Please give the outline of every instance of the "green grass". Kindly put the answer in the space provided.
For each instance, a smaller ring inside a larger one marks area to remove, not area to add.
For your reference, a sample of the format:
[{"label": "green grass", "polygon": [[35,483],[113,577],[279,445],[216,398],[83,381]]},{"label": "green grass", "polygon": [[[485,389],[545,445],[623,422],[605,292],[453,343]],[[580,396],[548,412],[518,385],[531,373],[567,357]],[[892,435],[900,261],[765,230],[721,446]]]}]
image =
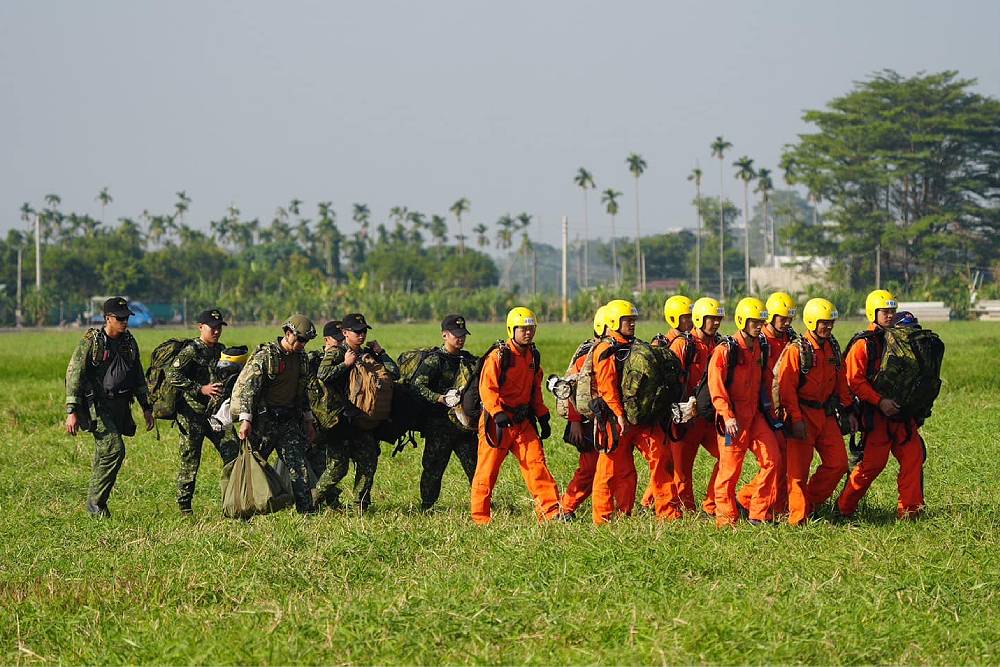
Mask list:
[{"label": "green grass", "polygon": [[[375,491],[376,512],[365,517],[329,513],[307,519],[288,512],[240,523],[220,518],[218,484],[219,464],[210,446],[204,458],[193,521],[182,520],[175,510],[176,433],[161,425],[161,441],[146,433],[128,442],[129,454],[111,499],[112,521],[90,521],[83,508],[93,444],[89,436],[72,439],[62,433],[63,369],[79,333],[13,333],[0,335],[0,657],[3,663],[768,663],[996,663],[1000,657],[1000,539],[1000,485],[996,455],[1000,380],[995,372],[1000,326],[983,323],[958,323],[936,326],[948,344],[944,391],[924,432],[929,452],[926,470],[927,517],[915,523],[895,522],[895,461],[875,483],[855,524],[717,530],[709,521],[694,518],[666,526],[645,515],[598,529],[585,520],[571,525],[537,525],[515,462],[507,463],[496,492],[496,522],[480,529],[469,520],[468,487],[456,461],[449,467],[440,504],[429,516],[418,512],[419,450],[382,458]],[[587,328],[543,325],[537,337],[547,372],[560,372]],[[385,325],[373,333],[394,354],[439,336],[432,325]],[[562,486],[576,467],[575,450],[553,438],[548,445],[549,465]],[[472,350],[479,351],[503,331],[496,324],[473,326]],[[270,330],[233,328],[224,340],[252,344],[273,335]],[[138,332],[144,354],[176,329]],[[704,490],[709,461],[698,458],[696,492]],[[844,341],[856,323],[841,323],[837,332]]]}]

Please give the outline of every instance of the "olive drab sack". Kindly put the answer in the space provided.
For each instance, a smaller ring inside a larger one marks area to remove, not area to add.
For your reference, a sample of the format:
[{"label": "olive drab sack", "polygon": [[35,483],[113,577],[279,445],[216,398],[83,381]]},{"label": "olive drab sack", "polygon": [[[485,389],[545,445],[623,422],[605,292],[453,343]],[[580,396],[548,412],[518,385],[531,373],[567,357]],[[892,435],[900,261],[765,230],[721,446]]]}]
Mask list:
[{"label": "olive drab sack", "polygon": [[[578,385],[583,376],[582,369],[579,374],[576,369],[576,362],[583,356],[589,353],[594,347],[596,343],[595,339],[588,339],[580,344],[572,356],[564,375],[566,379],[574,382],[574,386]],[[557,414],[564,419],[569,417],[569,406],[571,398],[562,399],[557,398],[556,402]],[[578,412],[580,411],[574,395],[572,401],[574,406]]]},{"label": "olive drab sack", "polygon": [[146,372],[146,378],[149,391],[149,400],[152,407],[153,415],[156,419],[173,420],[176,416],[177,389],[166,380],[166,368],[170,365],[180,352],[190,341],[179,339],[168,339],[156,347],[152,352],[149,366]]},{"label": "olive drab sack", "polygon": [[435,347],[424,347],[402,352],[397,359],[397,363],[400,373],[400,381],[404,383],[408,383],[412,381],[421,363],[431,354],[437,352],[441,348]]},{"label": "olive drab sack", "polygon": [[[805,383],[807,376],[815,366],[815,360],[816,350],[805,336],[796,336],[785,346],[774,365],[771,389],[771,399],[773,407],[776,413],[784,412],[780,397],[780,388],[778,376],[790,348],[794,347],[799,350],[800,364],[800,370],[797,387],[801,388]],[[839,342],[831,335],[828,340],[830,345],[831,357],[838,374],[842,370],[843,358]]]},{"label": "olive drab sack", "polygon": [[284,488],[278,475],[256,450],[252,449],[248,443],[244,443],[240,453],[235,460],[226,465],[223,470],[223,515],[230,518],[247,520],[255,515],[273,513],[294,505],[293,496]]},{"label": "olive drab sack", "polygon": [[[883,328],[884,342],[879,370],[868,374],[873,388],[882,396],[896,402],[900,407],[900,417],[914,419],[920,425],[930,416],[933,405],[940,392],[941,384],[940,374],[945,348],[944,343],[936,333],[925,328],[900,326]],[[869,347],[869,365],[873,364],[874,357],[872,347],[878,332],[865,332],[854,337],[848,347],[859,339],[865,339]]]},{"label": "olive drab sack", "polygon": [[353,419],[353,425],[363,430],[373,430],[383,421],[389,418],[392,407],[394,384],[394,379],[387,369],[369,351],[359,356],[351,368],[347,384],[347,400],[360,411]]},{"label": "olive drab sack", "polygon": [[332,429],[340,422],[345,406],[343,399],[337,392],[328,385],[317,378],[318,367],[321,356],[309,356],[309,375],[310,379],[307,385],[307,395],[310,407],[317,425],[325,429]]},{"label": "olive drab sack", "polygon": [[627,356],[621,363],[621,386],[625,415],[629,422],[640,425],[669,421],[671,417],[671,405],[681,400],[683,391],[681,362],[666,345],[653,346],[644,341],[635,340],[631,346]]}]

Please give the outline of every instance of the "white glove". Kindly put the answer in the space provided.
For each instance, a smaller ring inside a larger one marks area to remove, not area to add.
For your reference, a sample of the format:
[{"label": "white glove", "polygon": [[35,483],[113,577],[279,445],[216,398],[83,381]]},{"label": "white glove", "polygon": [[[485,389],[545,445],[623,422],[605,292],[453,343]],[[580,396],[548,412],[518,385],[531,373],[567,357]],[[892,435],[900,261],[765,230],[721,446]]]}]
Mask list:
[{"label": "white glove", "polygon": [[693,396],[683,403],[676,403],[672,405],[673,422],[677,423],[686,423],[695,417],[697,408],[697,399]]},{"label": "white glove", "polygon": [[221,405],[217,412],[207,420],[214,431],[220,432],[232,424],[233,419],[230,409],[230,399],[226,399]]},{"label": "white glove", "polygon": [[461,401],[461,397],[460,392],[454,388],[447,391],[444,395],[444,402],[447,407],[452,408],[458,406]]}]

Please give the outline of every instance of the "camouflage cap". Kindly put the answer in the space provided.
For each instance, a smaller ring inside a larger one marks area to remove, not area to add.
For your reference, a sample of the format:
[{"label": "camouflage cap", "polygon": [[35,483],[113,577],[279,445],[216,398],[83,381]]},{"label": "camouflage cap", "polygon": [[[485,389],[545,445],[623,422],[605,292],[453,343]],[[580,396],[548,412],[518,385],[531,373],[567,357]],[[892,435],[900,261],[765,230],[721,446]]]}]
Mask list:
[{"label": "camouflage cap", "polygon": [[313,322],[307,317],[301,314],[293,314],[283,323],[282,328],[285,330],[290,330],[298,336],[310,340],[316,337],[316,331]]}]

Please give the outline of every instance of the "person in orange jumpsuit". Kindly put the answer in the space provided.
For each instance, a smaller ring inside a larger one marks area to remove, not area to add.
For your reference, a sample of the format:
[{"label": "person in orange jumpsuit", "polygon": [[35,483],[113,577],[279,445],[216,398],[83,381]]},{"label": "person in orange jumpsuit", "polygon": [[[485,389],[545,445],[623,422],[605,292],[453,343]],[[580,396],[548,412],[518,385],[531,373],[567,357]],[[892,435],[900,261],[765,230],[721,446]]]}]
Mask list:
[{"label": "person in orange jumpsuit", "polygon": [[735,492],[747,451],[752,451],[760,466],[757,485],[749,502],[748,517],[751,523],[758,524],[768,519],[772,514],[777,495],[777,470],[780,463],[781,453],[773,432],[760,408],[760,392],[766,371],[758,339],[762,326],[767,320],[767,312],[763,303],[756,298],[743,298],[736,307],[735,319],[738,330],[735,340],[738,347],[738,359],[732,370],[732,381],[727,385],[729,354],[728,345],[720,344],[714,350],[708,367],[708,383],[719,426],[719,471],[715,482],[716,526],[735,525],[739,517]]},{"label": "person in orange jumpsuit", "polygon": [[[859,503],[876,477],[883,471],[891,454],[899,461],[897,516],[901,519],[913,518],[922,513],[925,504],[923,489],[923,467],[926,457],[926,449],[917,424],[913,419],[892,419],[899,414],[899,406],[895,401],[883,397],[872,387],[871,382],[880,367],[884,337],[877,336],[873,339],[874,359],[870,359],[868,346],[865,341],[857,341],[845,354],[845,371],[847,384],[852,392],[862,403],[862,424],[864,451],[862,460],[851,472],[847,482],[838,499],[835,510],[841,517],[852,518]],[[867,330],[877,332],[891,324],[898,305],[893,295],[885,290],[874,290],[866,298],[866,314],[871,324]],[[869,361],[873,367],[869,375]]]},{"label": "person in orange jumpsuit", "polygon": [[547,466],[542,441],[550,435],[549,414],[541,395],[542,370],[533,344],[536,328],[536,318],[528,308],[517,307],[507,314],[507,330],[506,353],[499,348],[488,356],[483,366],[479,387],[483,408],[478,430],[478,461],[471,487],[471,510],[473,521],[478,524],[488,524],[491,520],[491,499],[501,466],[509,452],[518,460],[522,476],[535,502],[535,507],[539,520],[560,518],[559,494],[556,482]]},{"label": "person in orange jumpsuit", "polygon": [[621,392],[621,378],[615,351],[629,347],[634,341],[637,311],[634,305],[625,300],[613,300],[607,304],[607,321],[609,337],[598,345],[595,351],[594,368],[598,392],[608,411],[602,434],[603,445],[608,446],[599,454],[592,495],[593,520],[597,526],[609,522],[617,511],[630,517],[634,507],[637,478],[633,450],[638,448],[648,463],[654,492],[656,517],[660,519],[672,519],[681,518],[672,477],[668,470],[669,450],[666,445],[666,434],[659,425],[634,425],[627,422]]},{"label": "person in orange jumpsuit", "polygon": [[[848,460],[836,413],[850,414],[852,428],[857,427],[852,411],[852,399],[841,368],[843,364],[832,332],[838,313],[830,300],[816,298],[807,302],[802,315],[807,333],[787,347],[776,368],[775,379],[778,384],[781,406],[785,410],[787,435],[786,448],[787,491],[790,525],[804,524],[815,508],[828,500],[848,470]],[[810,479],[809,475],[814,449],[822,462]],[[811,366],[803,373],[803,349],[807,344]]]},{"label": "person in orange jumpsuit", "polygon": [[[692,311],[692,301],[684,295],[674,295],[666,299],[664,306],[664,318],[670,328],[663,337],[668,345],[672,346],[677,339],[686,339],[687,335],[693,328]],[[641,505],[645,508],[652,508],[654,503],[654,496],[651,481],[642,495]],[[673,457],[668,466],[668,472],[675,476]],[[668,443],[672,442],[668,432]],[[652,344],[657,345],[655,339]]]},{"label": "person in orange jumpsuit", "polygon": [[[788,343],[797,337],[791,326],[797,311],[796,304],[790,295],[784,292],[776,292],[771,294],[765,304],[769,319],[761,329],[769,347],[765,383],[765,391],[769,391],[777,362]],[[784,431],[774,431],[782,456],[777,473],[778,477],[777,496],[774,511],[775,515],[788,514],[786,462],[786,440]],[[740,489],[737,495],[737,500],[743,508],[748,507],[755,490],[760,483],[760,479],[756,477]]]},{"label": "person in orange jumpsuit", "polygon": [[[599,454],[593,446],[593,420],[583,418],[571,399],[567,406],[568,413],[567,418],[568,425],[565,439],[579,449],[579,461],[578,466],[560,501],[563,512],[567,519],[574,519],[576,509],[591,495]],[[600,341],[605,335],[606,328],[605,315],[605,306],[601,306],[596,313],[593,321],[595,338]],[[587,359],[587,355],[582,355],[574,363],[575,372],[579,373]],[[578,382],[584,380],[578,378]]]},{"label": "person in orange jumpsuit", "polygon": [[[700,447],[704,448],[715,460],[708,482],[702,508],[708,515],[714,515],[716,506],[714,488],[719,467],[719,452],[715,424],[710,420],[696,416],[687,425],[679,425],[679,439],[670,442],[676,488],[682,508],[686,512],[696,511],[697,507],[694,498],[693,471],[695,459]],[[694,395],[707,369],[709,361],[719,339],[717,333],[725,313],[722,305],[715,299],[705,297],[697,300],[692,307],[693,328],[689,337],[676,337],[671,344],[671,349],[680,360],[685,373],[686,383],[683,401]],[[688,347],[693,345],[693,355]]]}]

